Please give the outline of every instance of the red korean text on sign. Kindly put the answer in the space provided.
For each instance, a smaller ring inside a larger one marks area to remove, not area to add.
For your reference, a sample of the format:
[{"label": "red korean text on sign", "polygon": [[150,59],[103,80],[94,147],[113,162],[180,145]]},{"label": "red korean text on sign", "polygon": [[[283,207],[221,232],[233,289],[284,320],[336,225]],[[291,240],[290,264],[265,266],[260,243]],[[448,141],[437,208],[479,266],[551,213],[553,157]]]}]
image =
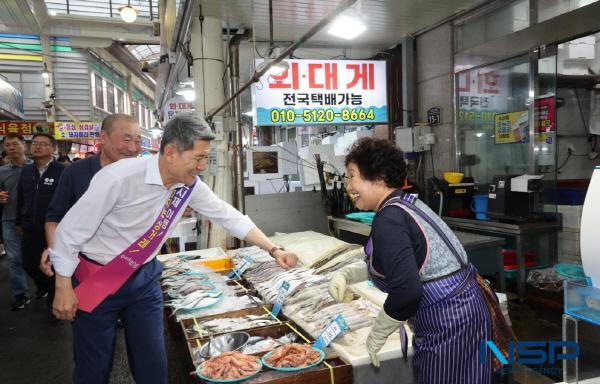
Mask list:
[{"label": "red korean text on sign", "polygon": [[500,75],[495,71],[492,71],[484,73],[478,73],[478,94],[498,94],[499,90],[498,88]]},{"label": "red korean text on sign", "polygon": [[[299,89],[299,78],[298,63],[292,63],[289,68],[282,73],[278,75],[270,75],[274,81],[271,83],[269,83],[269,88],[278,89],[288,89],[290,88],[295,90]],[[288,77],[291,77],[291,84],[289,81]]]},{"label": "red korean text on sign", "polygon": [[366,90],[373,90],[375,86],[375,79],[374,81],[375,72],[374,63],[367,64],[366,62],[362,64],[346,64],[346,69],[354,71],[352,79],[346,86],[349,89],[353,88],[361,81],[360,88]]},{"label": "red korean text on sign", "polygon": [[[337,89],[338,85],[337,78],[337,63],[310,63],[308,65],[309,87],[312,89],[324,88],[329,90],[330,89]],[[324,83],[318,83],[316,80],[317,71],[324,71]]]}]

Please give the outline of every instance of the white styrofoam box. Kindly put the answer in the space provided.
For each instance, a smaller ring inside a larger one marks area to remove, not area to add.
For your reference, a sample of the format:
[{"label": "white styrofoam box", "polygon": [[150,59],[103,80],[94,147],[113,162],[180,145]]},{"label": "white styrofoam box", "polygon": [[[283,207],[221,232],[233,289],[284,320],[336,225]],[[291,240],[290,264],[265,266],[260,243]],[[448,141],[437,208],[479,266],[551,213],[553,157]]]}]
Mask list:
[{"label": "white styrofoam box", "polygon": [[194,216],[189,218],[185,218],[180,221],[175,228],[170,237],[192,236],[196,234],[196,224],[197,220]]},{"label": "white styrofoam box", "polygon": [[348,132],[344,133],[343,137],[342,137],[336,141],[334,149],[336,156],[345,156],[348,152],[349,148],[358,140],[364,137],[373,137],[373,130],[364,130],[362,131],[358,131]]},{"label": "white styrofoam box", "polygon": [[568,44],[568,54],[570,59],[586,59],[590,60],[595,58],[595,35],[587,36],[574,40],[570,41]]},{"label": "white styrofoam box", "polygon": [[335,134],[324,138],[323,139],[321,144],[326,145],[331,144],[335,144],[342,136],[342,134],[338,133]]},{"label": "white styrofoam box", "polygon": [[282,158],[282,166],[283,168],[282,173],[285,175],[293,175],[298,174],[298,164],[299,160],[297,144],[295,141],[288,141],[284,142],[280,142],[275,145],[283,149],[281,154]]},{"label": "white styrofoam box", "polygon": [[585,75],[589,74],[588,67],[588,60],[580,59],[565,59],[563,62],[562,70],[561,74],[568,75]]}]

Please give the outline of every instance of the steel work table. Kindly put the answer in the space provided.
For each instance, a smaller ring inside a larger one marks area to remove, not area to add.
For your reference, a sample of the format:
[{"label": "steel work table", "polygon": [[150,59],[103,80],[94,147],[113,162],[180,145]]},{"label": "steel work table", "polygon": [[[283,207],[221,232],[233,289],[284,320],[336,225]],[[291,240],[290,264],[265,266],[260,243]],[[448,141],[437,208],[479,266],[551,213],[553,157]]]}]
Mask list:
[{"label": "steel work table", "polygon": [[465,231],[510,237],[515,239],[518,272],[517,279],[517,287],[520,300],[524,298],[526,274],[524,252],[523,240],[528,237],[543,235],[548,237],[549,253],[546,261],[551,265],[555,264],[557,260],[557,233],[561,227],[559,221],[545,222],[537,222],[516,224],[510,223],[503,223],[495,221],[480,221],[480,220],[443,217],[444,220],[451,228]]},{"label": "steel work table", "polygon": [[[454,230],[454,232],[467,252],[469,257],[476,252],[481,251],[490,251],[494,253],[496,257],[494,270],[497,275],[498,287],[500,292],[506,293],[506,288],[501,247],[505,244],[505,240],[500,237],[496,237]],[[341,230],[365,236],[369,236],[371,229],[370,225],[355,221],[343,218],[329,217],[330,230],[339,238]]]}]

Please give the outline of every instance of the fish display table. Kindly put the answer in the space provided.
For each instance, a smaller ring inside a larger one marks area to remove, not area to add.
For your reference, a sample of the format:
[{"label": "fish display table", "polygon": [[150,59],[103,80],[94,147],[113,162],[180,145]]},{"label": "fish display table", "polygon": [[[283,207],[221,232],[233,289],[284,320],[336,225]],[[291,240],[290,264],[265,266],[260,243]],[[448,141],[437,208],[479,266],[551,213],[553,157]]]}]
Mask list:
[{"label": "fish display table", "polygon": [[[300,370],[276,371],[263,366],[256,375],[243,381],[244,383],[269,384],[305,383],[328,384],[414,383],[412,367],[412,334],[408,328],[409,344],[407,359],[402,358],[399,333],[392,334],[379,353],[381,368],[375,369],[370,363],[365,343],[373,322],[385,300],[386,295],[366,283],[350,286],[344,302],[338,303],[328,294],[328,287],[332,274],[344,266],[365,259],[364,251],[360,245],[346,243],[338,239],[309,231],[271,236],[273,242],[297,253],[300,263],[295,269],[285,271],[264,251],[254,246],[225,252],[238,274],[232,274],[228,271],[212,272],[201,262],[203,258],[217,257],[210,252],[191,251],[159,257],[164,269],[161,281],[165,294],[166,312],[170,331],[177,333],[189,353],[189,368],[193,383],[205,382],[193,373],[197,368],[201,371],[206,357],[201,354],[211,340],[233,332],[244,332],[248,334],[248,342],[240,350],[242,354],[260,357],[279,346],[290,343],[312,344],[337,317],[342,316],[349,329],[334,339],[325,350],[325,360],[315,366]],[[469,233],[462,238],[475,250],[485,249],[488,240]],[[273,314],[275,304],[281,304],[281,312]],[[285,295],[281,295],[281,289],[285,289]]]}]

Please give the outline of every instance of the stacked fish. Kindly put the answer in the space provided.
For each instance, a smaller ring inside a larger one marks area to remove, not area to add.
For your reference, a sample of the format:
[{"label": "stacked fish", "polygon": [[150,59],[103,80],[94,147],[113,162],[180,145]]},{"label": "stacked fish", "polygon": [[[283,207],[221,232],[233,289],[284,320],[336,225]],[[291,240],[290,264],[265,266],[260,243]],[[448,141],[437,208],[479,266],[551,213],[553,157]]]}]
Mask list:
[{"label": "stacked fish", "polygon": [[354,244],[348,244],[347,246],[338,248],[337,252],[333,252],[312,265],[312,267],[315,271],[315,273],[320,275],[334,272],[343,267],[365,259],[365,254],[362,246]]},{"label": "stacked fish", "polygon": [[[175,263],[172,259],[165,264],[170,264],[166,270],[168,276],[163,278],[161,283],[170,299],[165,300],[165,304],[173,308],[173,314],[177,314],[181,311],[191,311],[212,306],[221,300],[223,295],[224,281],[219,281],[220,276],[212,273],[194,272],[186,268],[185,262],[181,262]],[[185,271],[175,274],[169,272],[174,270]]]},{"label": "stacked fish", "polygon": [[267,263],[263,263],[261,269],[256,268],[248,272],[244,275],[245,279],[252,283],[255,288],[267,302],[272,303],[275,301],[283,282],[287,282],[289,286],[286,300],[293,295],[298,294],[301,290],[316,286],[321,286],[327,283],[327,277],[313,274],[312,270],[301,267],[286,271],[277,265],[275,261],[271,261]]},{"label": "stacked fish", "polygon": [[206,320],[197,320],[195,324],[191,325],[186,328],[186,334],[191,338],[197,337],[207,333],[215,335],[216,334],[224,333],[246,329],[255,328],[271,325],[278,322],[270,315],[245,315],[247,316],[228,318],[218,318]]},{"label": "stacked fish", "polygon": [[316,332],[316,334],[320,334],[338,315],[342,315],[348,326],[350,332],[367,327],[371,327],[376,316],[381,309],[369,301],[364,299],[360,299],[345,303],[339,303],[325,307],[311,314],[307,314],[304,318],[307,323],[311,325]]},{"label": "stacked fish", "polygon": [[242,353],[249,354],[256,354],[261,353],[268,352],[276,348],[293,342],[297,339],[297,335],[294,333],[290,333],[276,339],[269,337],[264,337],[256,336],[250,337],[246,345],[242,348]]},{"label": "stacked fish", "polygon": [[239,262],[245,255],[250,254],[255,261],[242,276],[253,285],[266,302],[274,303],[283,282],[287,281],[290,286],[283,304],[283,313],[294,321],[302,324],[313,337],[318,337],[322,331],[338,314],[342,315],[349,326],[351,332],[366,327],[370,327],[379,312],[379,308],[366,300],[357,300],[347,303],[338,303],[329,295],[328,288],[330,274],[324,271],[334,271],[347,264],[364,258],[362,247],[355,245],[342,246],[314,265],[324,274],[317,274],[315,268],[298,267],[288,271],[283,269],[265,252],[254,247],[239,250],[233,258]]}]

